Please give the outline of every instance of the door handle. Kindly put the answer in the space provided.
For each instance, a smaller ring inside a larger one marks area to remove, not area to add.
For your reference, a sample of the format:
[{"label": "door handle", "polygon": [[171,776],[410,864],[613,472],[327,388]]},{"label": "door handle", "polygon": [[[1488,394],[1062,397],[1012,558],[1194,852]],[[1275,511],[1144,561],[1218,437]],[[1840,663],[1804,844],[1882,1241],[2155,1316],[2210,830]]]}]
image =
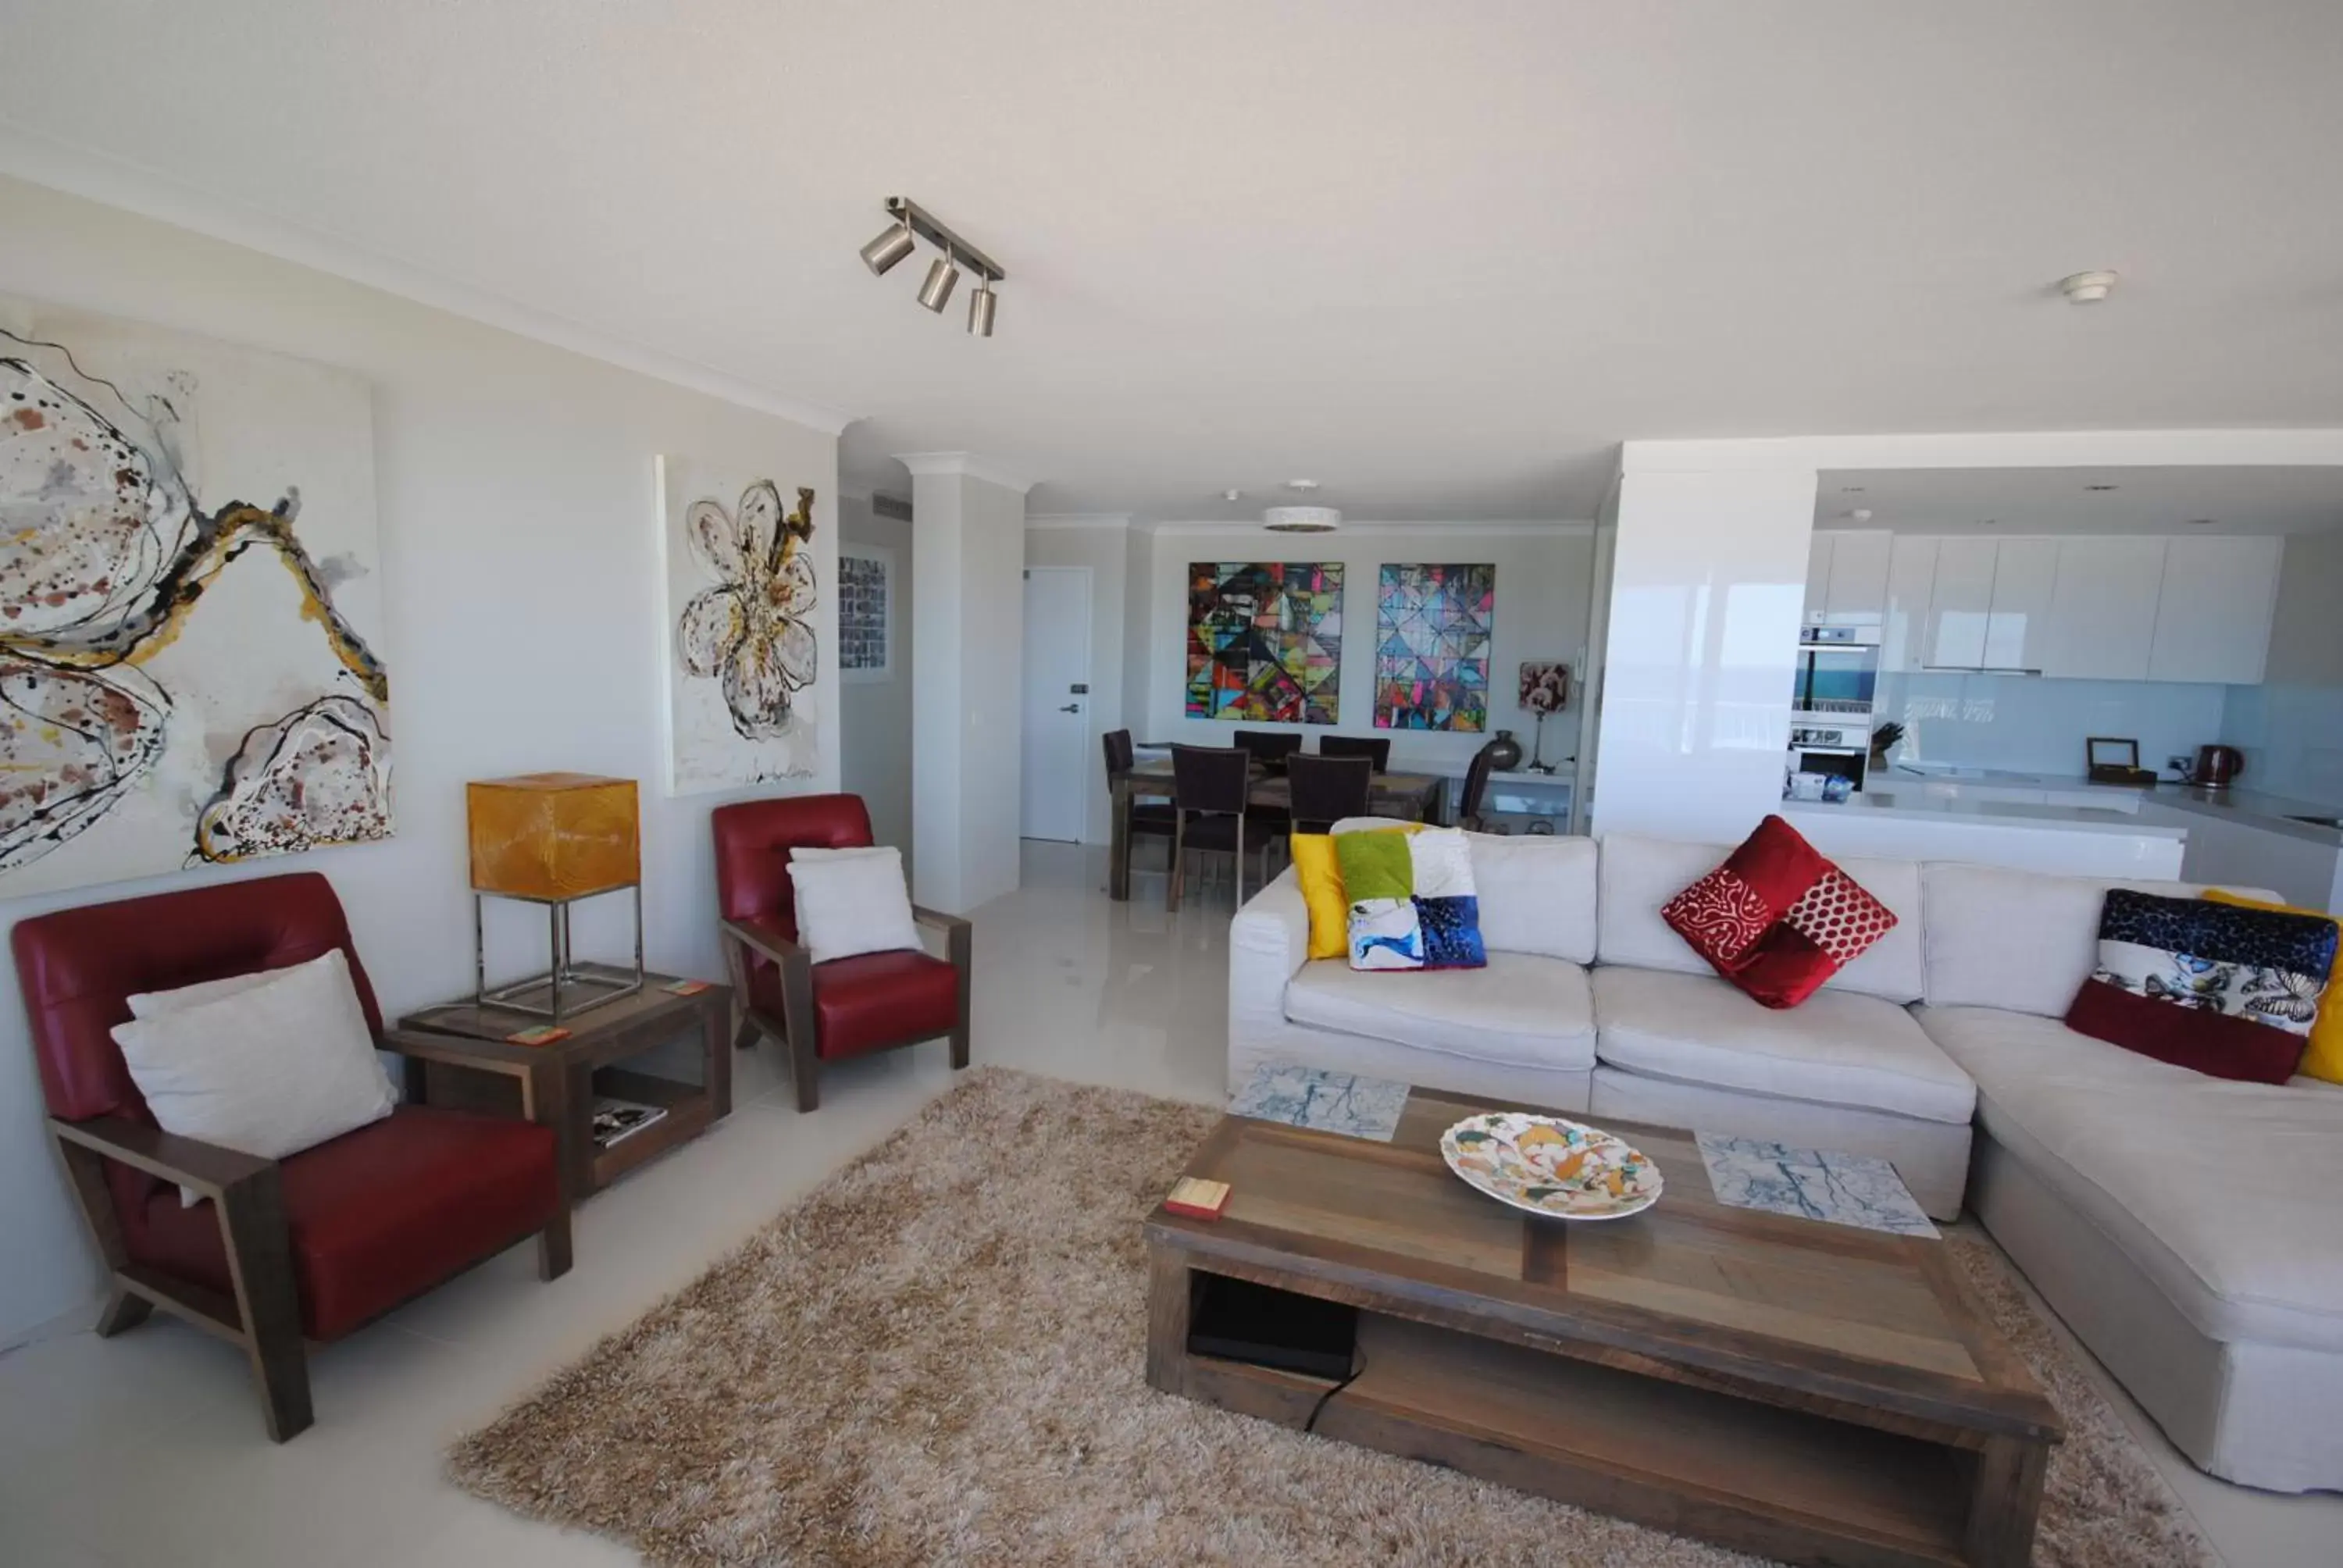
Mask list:
[{"label": "door handle", "polygon": [[1069,704],[1061,707],[1059,711],[1065,713],[1080,713],[1081,709],[1080,704]]}]

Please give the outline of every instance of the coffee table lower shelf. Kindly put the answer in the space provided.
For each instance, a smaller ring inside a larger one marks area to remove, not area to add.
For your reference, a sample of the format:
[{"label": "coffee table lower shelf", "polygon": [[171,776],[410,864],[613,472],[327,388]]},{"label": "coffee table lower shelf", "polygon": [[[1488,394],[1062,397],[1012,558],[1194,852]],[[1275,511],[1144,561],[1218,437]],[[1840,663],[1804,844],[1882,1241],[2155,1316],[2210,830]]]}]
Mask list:
[{"label": "coffee table lower shelf", "polygon": [[[1976,1437],[1945,1444],[1364,1310],[1360,1312],[1360,1374],[1322,1410],[1318,1434],[1433,1464],[1598,1512],[1792,1563],[1897,1565],[2025,1563],[2031,1552],[2031,1506],[2018,1540],[1999,1515],[2002,1497]],[[1156,1388],[1300,1430],[1334,1382],[1187,1352],[1183,1312],[1156,1302],[1147,1379]],[[1173,1316],[1183,1320],[1176,1344],[1159,1343]]]}]

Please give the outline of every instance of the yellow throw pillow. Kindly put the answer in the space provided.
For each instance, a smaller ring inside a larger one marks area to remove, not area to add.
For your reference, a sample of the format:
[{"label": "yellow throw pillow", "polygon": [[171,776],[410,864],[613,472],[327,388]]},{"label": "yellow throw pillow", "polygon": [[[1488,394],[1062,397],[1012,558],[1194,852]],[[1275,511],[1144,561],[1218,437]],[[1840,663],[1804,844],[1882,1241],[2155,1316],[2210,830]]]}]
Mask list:
[{"label": "yellow throw pillow", "polygon": [[[1290,856],[1309,914],[1309,960],[1348,958],[1348,902],[1331,834],[1296,834],[1291,835]],[[1421,830],[1423,824],[1394,822],[1390,830],[1405,834]]]},{"label": "yellow throw pillow", "polygon": [[[2343,1085],[2343,976],[2330,976],[2298,1070],[2299,1074]],[[2228,905],[2332,920],[2328,912],[2246,898],[2221,889],[2208,889],[2200,896],[2206,900]],[[1315,929],[1313,913],[1313,953],[1315,946]]]}]

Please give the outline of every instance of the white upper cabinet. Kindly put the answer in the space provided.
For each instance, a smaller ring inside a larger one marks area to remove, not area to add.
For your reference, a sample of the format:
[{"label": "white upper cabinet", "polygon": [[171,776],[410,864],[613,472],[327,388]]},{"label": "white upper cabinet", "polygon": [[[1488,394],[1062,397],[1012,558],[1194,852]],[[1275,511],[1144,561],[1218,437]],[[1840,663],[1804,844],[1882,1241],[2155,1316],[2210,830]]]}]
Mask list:
[{"label": "white upper cabinet", "polygon": [[1992,599],[1987,622],[1983,667],[1987,670],[2040,672],[2047,642],[2057,555],[2057,541],[2047,538],[2009,538],[1996,543]]},{"label": "white upper cabinet", "polygon": [[2055,678],[2144,680],[2149,678],[2152,642],[2156,632],[2159,593],[2164,578],[2167,540],[2160,538],[2064,538],[2056,543],[2056,583],[2040,663],[2045,675]]},{"label": "white upper cabinet", "polygon": [[1874,627],[1881,625],[1886,600],[1893,537],[1884,530],[1843,531],[1833,535],[1823,618],[1831,625]]},{"label": "white upper cabinet", "polygon": [[2164,570],[2148,662],[2148,679],[2247,685],[2259,683],[2264,677],[2284,540],[2279,538],[2190,538],[2167,539]]},{"label": "white upper cabinet", "polygon": [[1988,627],[1992,609],[1996,549],[1996,541],[1966,537],[1945,537],[1937,539],[1936,563],[1919,663],[1923,669],[1976,670],[1985,667]]},{"label": "white upper cabinet", "polygon": [[1939,542],[1936,536],[1893,536],[1882,629],[1880,669],[1888,673],[1916,671],[1925,668],[1926,639]]},{"label": "white upper cabinet", "polygon": [[1824,619],[1828,598],[1830,574],[1835,552],[1835,534],[1816,531],[1811,535],[1802,625],[1818,624]]}]

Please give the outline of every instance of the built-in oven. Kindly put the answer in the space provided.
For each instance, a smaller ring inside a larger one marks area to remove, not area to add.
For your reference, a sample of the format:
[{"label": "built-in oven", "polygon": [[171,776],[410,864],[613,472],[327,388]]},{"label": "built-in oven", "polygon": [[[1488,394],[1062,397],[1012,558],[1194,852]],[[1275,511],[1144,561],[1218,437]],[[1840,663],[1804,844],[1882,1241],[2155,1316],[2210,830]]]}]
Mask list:
[{"label": "built-in oven", "polygon": [[1797,654],[1793,709],[1802,714],[1844,714],[1869,719],[1875,699],[1879,658],[1878,631],[1871,628],[1810,626],[1803,629]]},{"label": "built-in oven", "polygon": [[1787,770],[1794,779],[1800,775],[1845,779],[1850,792],[1862,790],[1869,755],[1868,744],[1853,733],[1826,726],[1819,727],[1793,723]]}]

